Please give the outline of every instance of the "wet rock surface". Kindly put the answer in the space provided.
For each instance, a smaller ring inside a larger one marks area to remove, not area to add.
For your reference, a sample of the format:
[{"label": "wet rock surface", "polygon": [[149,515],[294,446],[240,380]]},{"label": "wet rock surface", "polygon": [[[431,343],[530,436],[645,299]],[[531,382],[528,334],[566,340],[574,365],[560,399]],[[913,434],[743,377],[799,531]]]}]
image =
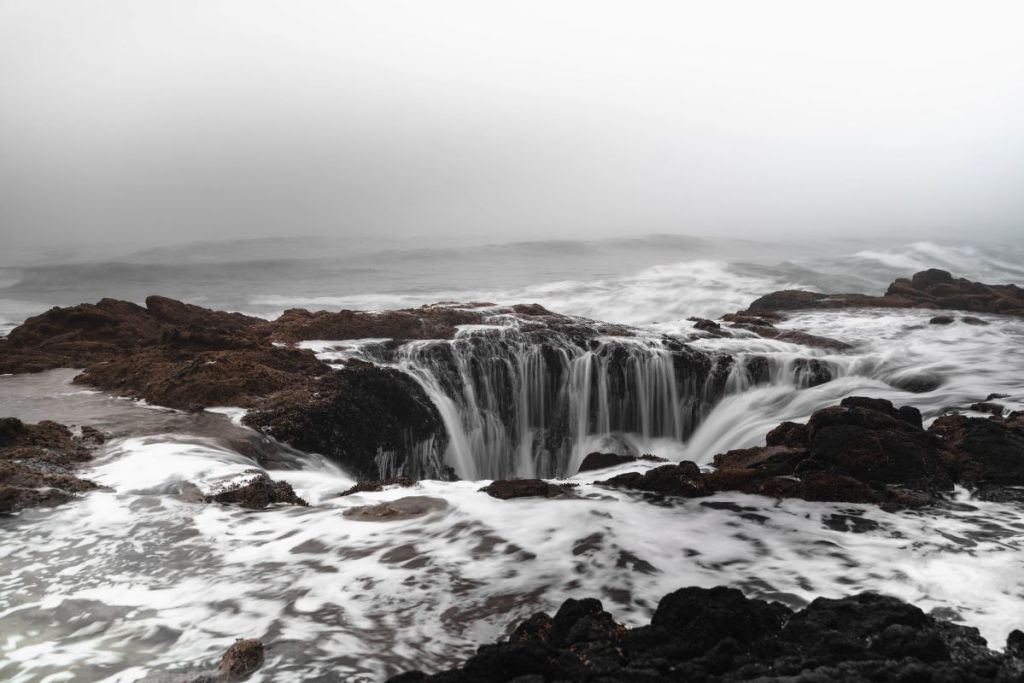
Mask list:
[{"label": "wet rock surface", "polygon": [[577,471],[577,473],[602,469],[611,467],[640,460],[656,462],[666,462],[666,460],[653,455],[647,454],[636,456],[613,453],[594,452],[589,454],[585,457]]},{"label": "wet rock surface", "polygon": [[[255,428],[272,437],[302,450],[321,454],[341,463],[351,472],[361,478],[378,480],[382,473],[393,476],[401,472],[413,477],[452,478],[452,473],[437,456],[432,463],[428,457],[442,452],[446,437],[441,416],[420,385],[409,376],[397,370],[380,368],[353,368],[328,374],[308,387],[277,393],[258,402],[243,420],[244,424]],[[434,451],[421,453],[419,458],[411,459],[418,445],[426,442],[435,445]]]},{"label": "wet rock surface", "polygon": [[[948,272],[936,268],[916,273],[911,279],[902,278],[895,280],[882,296],[859,294],[825,294],[800,290],[783,290],[763,296],[751,303],[747,311],[737,315],[763,315],[767,312],[806,309],[825,309],[863,307],[918,308],[964,311],[1024,316],[1024,289],[1012,284],[1002,285],[991,285],[954,277]],[[939,316],[931,320],[932,324],[951,324],[955,320],[949,316]],[[979,319],[973,318],[967,324],[985,323]]]},{"label": "wet rock surface", "polygon": [[263,509],[271,505],[280,504],[294,505],[306,507],[310,504],[297,495],[291,485],[284,481],[273,481],[264,474],[260,474],[245,482],[236,484],[214,494],[205,497],[206,502],[212,502],[235,505],[252,509]]},{"label": "wet rock surface", "polygon": [[513,480],[497,480],[479,490],[493,497],[504,500],[528,497],[558,498],[571,496],[575,484],[554,484],[538,479],[517,479]]},{"label": "wet rock surface", "polygon": [[391,678],[389,683],[472,683],[516,681],[830,681],[1020,681],[1024,667],[1017,645],[1024,637],[1011,634],[1005,654],[993,651],[975,629],[941,621],[898,599],[868,592],[840,599],[819,598],[795,613],[784,605],[745,597],[739,590],[721,587],[681,589],[662,597],[649,625],[628,629],[617,623],[597,599],[567,600],[553,617],[540,612],[517,626],[508,640],[480,647],[460,668],[432,675],[412,671]]},{"label": "wet rock surface", "polygon": [[227,650],[222,657],[215,671],[190,679],[188,683],[234,683],[248,679],[265,664],[265,646],[257,639],[238,639]]},{"label": "wet rock surface", "polygon": [[398,487],[406,488],[415,486],[417,482],[409,477],[401,476],[399,477],[381,480],[363,480],[358,482],[353,486],[340,494],[339,497],[347,496],[365,492],[378,492],[384,490],[385,488]]},{"label": "wet rock surface", "polygon": [[76,467],[92,458],[91,451],[103,441],[103,435],[93,428],[85,428],[77,437],[64,425],[50,421],[43,421],[36,424],[26,424],[16,418],[0,418],[0,513],[13,512],[34,507],[49,507],[74,500],[78,494],[99,488],[94,482],[75,476]]},{"label": "wet rock surface", "polygon": [[1009,417],[973,418],[960,415],[942,416],[925,431],[919,411],[909,406],[897,407],[887,400],[850,396],[837,405],[814,412],[806,425],[786,421],[768,433],[765,446],[730,451],[713,457],[714,471],[704,473],[692,461],[666,465],[643,472],[626,473],[597,483],[609,486],[684,497],[701,497],[725,490],[784,498],[793,497],[825,502],[874,503],[893,508],[922,506],[961,483],[987,496],[1000,496],[999,488],[1024,485],[1024,415],[1013,413]]}]

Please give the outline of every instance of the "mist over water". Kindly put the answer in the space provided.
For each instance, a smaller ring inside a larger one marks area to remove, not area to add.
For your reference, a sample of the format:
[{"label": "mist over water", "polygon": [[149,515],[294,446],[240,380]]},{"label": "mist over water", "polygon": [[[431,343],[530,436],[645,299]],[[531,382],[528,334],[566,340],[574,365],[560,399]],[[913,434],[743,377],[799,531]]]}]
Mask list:
[{"label": "mist over water", "polygon": [[655,235],[609,239],[435,245],[350,244],[324,237],[207,242],[116,253],[83,251],[24,250],[0,260],[0,325],[14,323],[54,305],[72,305],[111,296],[141,303],[150,294],[170,296],[208,307],[276,318],[286,308],[387,310],[447,301],[487,301],[500,304],[539,303],[556,312],[618,323],[643,324],[695,316],[714,317],[743,308],[763,293],[785,288],[880,293],[894,279],[931,267],[945,268],[958,276],[995,283],[1024,280],[1024,247],[1018,242],[975,244],[911,243],[828,239],[762,240]]}]

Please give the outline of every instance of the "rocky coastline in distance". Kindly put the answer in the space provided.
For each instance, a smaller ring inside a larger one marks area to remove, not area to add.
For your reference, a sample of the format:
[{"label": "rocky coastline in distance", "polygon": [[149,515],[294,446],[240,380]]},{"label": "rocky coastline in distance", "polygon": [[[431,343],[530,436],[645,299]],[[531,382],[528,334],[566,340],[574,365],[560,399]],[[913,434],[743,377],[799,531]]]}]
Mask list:
[{"label": "rocky coastline in distance", "polygon": [[[444,304],[380,313],[289,310],[275,321],[216,311],[152,295],[143,306],[113,299],[50,310],[25,322],[0,341],[0,374],[32,373],[59,367],[82,368],[75,383],[185,411],[232,405],[247,409],[243,422],[270,438],[333,459],[360,479],[360,491],[409,482],[424,475],[454,479],[451,469],[420,470],[400,459],[393,471],[381,471],[378,452],[402,453],[409,443],[444,436],[443,420],[421,386],[404,372],[354,359],[331,365],[295,343],[312,340],[381,338],[396,348],[404,340],[453,338],[459,325],[484,325],[507,320],[537,336],[556,334],[584,348],[601,335],[631,336],[632,329],[553,313],[538,305]],[[795,614],[780,605],[744,598],[737,590],[689,588],[665,596],[649,626],[625,630],[595,600],[567,601],[553,618],[540,613],[517,628],[510,641],[484,647],[461,669],[435,675],[404,673],[392,681],[691,680],[1024,680],[1024,634],[1014,630],[1003,654],[991,652],[975,630],[941,622],[898,600],[868,594],[837,600],[820,599]],[[614,454],[591,453],[579,471],[595,471],[596,484],[639,491],[640,498],[700,497],[726,491],[811,501],[877,504],[887,511],[941,504],[955,484],[989,500],[1019,499],[1024,480],[1024,413],[1005,411],[991,395],[978,409],[993,413],[985,418],[946,414],[924,429],[919,410],[872,397],[851,397],[814,413],[806,424],[782,423],[766,434],[766,445],[716,454],[711,472],[691,462],[670,463],[602,479],[598,470],[629,461]],[[883,296],[786,291],[769,294],[719,321],[696,320],[696,334],[727,336],[738,331],[840,353],[855,343],[777,327],[791,310],[871,307],[914,308],[1024,316],[1024,290],[1014,285],[984,285],[932,269],[893,283]],[[51,421],[31,425],[9,417],[0,421],[0,513],[65,503],[97,487],[75,473],[106,437],[88,426],[75,431]],[[260,508],[280,504],[305,505],[287,483],[260,477],[208,497],[207,502]],[[499,498],[572,496],[572,488],[528,479],[496,481],[481,492]],[[675,339],[681,363],[712,385],[728,363],[688,347],[686,339]],[[828,366],[811,357],[804,361],[812,384],[830,381]],[[954,316],[937,316],[933,324],[956,324]],[[960,324],[984,323],[973,316],[959,316]]]}]

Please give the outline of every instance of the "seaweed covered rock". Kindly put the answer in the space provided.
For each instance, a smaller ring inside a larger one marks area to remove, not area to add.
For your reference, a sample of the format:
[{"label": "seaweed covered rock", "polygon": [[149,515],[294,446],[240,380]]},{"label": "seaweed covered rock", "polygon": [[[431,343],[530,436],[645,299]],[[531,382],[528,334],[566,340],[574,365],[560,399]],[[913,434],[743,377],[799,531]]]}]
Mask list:
[{"label": "seaweed covered rock", "polygon": [[391,683],[501,683],[510,681],[695,682],[756,680],[763,681],[1001,681],[1020,681],[1024,666],[1012,633],[1005,653],[993,652],[976,629],[940,621],[897,599],[868,592],[839,599],[820,598],[795,613],[781,604],[745,597],[740,591],[726,587],[706,588],[689,587],[663,596],[648,625],[626,630],[595,600],[567,600],[553,617],[540,612],[517,626],[509,640],[481,647],[462,667],[433,675],[412,671],[389,679]]},{"label": "seaweed covered rock", "polygon": [[91,451],[102,441],[102,436],[96,429],[84,428],[81,435],[76,436],[64,425],[50,421],[42,421],[36,424],[27,424],[16,418],[0,418],[0,512],[13,512],[34,507],[48,507],[68,502],[76,498],[78,494],[98,488],[97,484],[75,476],[75,466],[92,458]]},{"label": "seaweed covered rock", "polygon": [[252,509],[262,509],[275,504],[283,504],[305,506],[309,505],[306,501],[297,495],[291,485],[284,481],[273,481],[264,474],[260,474],[245,482],[236,484],[216,493],[205,497],[206,502],[215,502],[225,504],[232,504]]}]

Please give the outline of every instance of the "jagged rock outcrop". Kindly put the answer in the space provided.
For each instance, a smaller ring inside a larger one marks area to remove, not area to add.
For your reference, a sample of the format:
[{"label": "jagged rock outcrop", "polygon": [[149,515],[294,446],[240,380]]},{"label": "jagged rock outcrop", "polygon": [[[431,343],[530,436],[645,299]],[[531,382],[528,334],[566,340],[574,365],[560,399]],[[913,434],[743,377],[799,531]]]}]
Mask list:
[{"label": "jagged rock outcrop", "polygon": [[433,675],[415,671],[392,677],[388,683],[486,683],[558,681],[646,682],[813,681],[983,681],[1020,682],[1024,665],[1018,645],[1024,638],[1020,631],[1011,632],[1005,653],[992,652],[976,629],[937,620],[916,607],[894,598],[868,592],[839,599],[818,598],[796,613],[782,604],[747,598],[738,590],[722,587],[711,588],[683,588],[663,597],[648,625],[627,630],[594,599],[566,600],[553,617],[540,612],[517,626],[508,640],[483,646],[459,668]]},{"label": "jagged rock outcrop", "polygon": [[[840,294],[826,294],[801,290],[786,290],[770,293],[755,300],[742,315],[763,315],[767,312],[807,309],[826,309],[860,307],[919,308],[952,310],[1013,315],[1024,315],[1024,289],[1013,284],[991,285],[954,277],[946,270],[930,269],[915,274],[911,279],[902,278],[895,280],[881,296],[852,293]],[[969,324],[984,322],[973,317]]]},{"label": "jagged rock outcrop", "polygon": [[397,370],[378,368],[353,368],[327,374],[308,386],[278,392],[255,403],[242,422],[303,451],[318,453],[341,463],[359,478],[375,479],[392,477],[402,474],[415,478],[450,478],[451,474],[441,460],[446,442],[446,434],[440,414],[416,380]]},{"label": "jagged rock outcrop", "polygon": [[704,473],[694,463],[686,461],[641,472],[625,473],[597,483],[667,495],[699,497],[727,490],[782,498],[793,497],[814,501],[874,503],[889,507],[915,507],[928,504],[958,483],[989,499],[1019,498],[1006,488],[1024,486],[1024,411],[982,419],[957,414],[940,417],[925,431],[919,410],[909,406],[895,407],[889,400],[849,396],[839,404],[814,412],[806,425],[784,421],[766,435],[766,446],[734,450],[713,456],[714,471]]},{"label": "jagged rock outcrop", "polygon": [[84,428],[78,437],[65,426],[51,421],[43,421],[36,424],[26,424],[15,418],[0,418],[0,512],[14,512],[33,507],[48,507],[68,502],[76,498],[78,494],[99,488],[94,482],[77,477],[74,472],[77,465],[92,458],[91,451],[103,441],[102,435],[96,429]]}]

